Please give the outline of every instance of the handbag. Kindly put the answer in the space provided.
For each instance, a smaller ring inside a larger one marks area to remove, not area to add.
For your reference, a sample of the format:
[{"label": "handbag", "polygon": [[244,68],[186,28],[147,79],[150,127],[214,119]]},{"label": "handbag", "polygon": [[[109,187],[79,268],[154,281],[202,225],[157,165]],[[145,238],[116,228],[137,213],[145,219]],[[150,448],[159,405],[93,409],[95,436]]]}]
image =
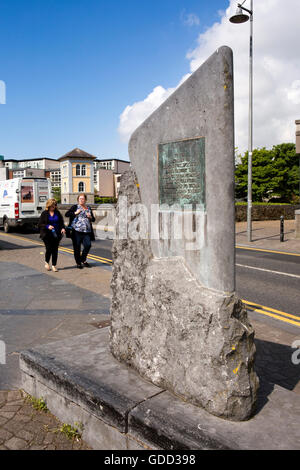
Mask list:
[{"label": "handbag", "polygon": [[74,233],[74,229],[71,224],[72,224],[78,220],[78,218],[76,215],[73,219],[71,215],[70,219],[69,224],[66,228],[66,238],[71,238],[72,240]]},{"label": "handbag", "polygon": [[73,234],[73,227],[71,226],[67,226],[66,229],[66,238],[72,238]]}]

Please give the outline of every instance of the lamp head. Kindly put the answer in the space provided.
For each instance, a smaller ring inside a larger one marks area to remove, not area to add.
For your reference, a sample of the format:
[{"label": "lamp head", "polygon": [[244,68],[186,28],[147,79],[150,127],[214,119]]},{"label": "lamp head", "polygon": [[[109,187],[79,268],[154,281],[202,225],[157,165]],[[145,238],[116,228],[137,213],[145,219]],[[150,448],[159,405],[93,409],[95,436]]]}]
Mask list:
[{"label": "lamp head", "polygon": [[246,22],[249,20],[249,16],[243,13],[243,12],[242,8],[238,7],[236,13],[236,14],[229,18],[229,21],[237,24]]}]

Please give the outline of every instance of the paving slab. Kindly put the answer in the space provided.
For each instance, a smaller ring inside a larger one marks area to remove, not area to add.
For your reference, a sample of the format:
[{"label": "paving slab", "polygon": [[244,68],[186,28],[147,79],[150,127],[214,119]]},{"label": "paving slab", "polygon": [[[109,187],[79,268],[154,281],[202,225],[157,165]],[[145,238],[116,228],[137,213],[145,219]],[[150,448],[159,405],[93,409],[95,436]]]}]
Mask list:
[{"label": "paving slab", "polygon": [[102,419],[105,423],[115,427],[122,432],[126,431],[128,413],[137,404],[160,392],[159,388],[149,382],[142,381],[136,372],[121,365],[110,353],[108,342],[108,328],[102,330],[82,335],[59,342],[49,344],[30,350],[21,353],[20,360],[21,372],[32,376],[35,372],[40,376],[38,380],[48,387],[61,393],[66,390],[68,399],[91,411],[93,415]]},{"label": "paving slab", "polygon": [[284,241],[280,242],[280,220],[270,221],[252,221],[252,242],[248,242],[247,237],[247,222],[240,222],[236,223],[236,244],[242,246],[254,248],[287,252],[300,254],[300,238],[296,239],[295,227],[295,220],[286,220],[284,223]]},{"label": "paving slab", "polygon": [[[129,432],[138,438],[146,440],[166,449],[217,449],[254,450],[275,450],[300,449],[299,415],[300,411],[300,396],[292,392],[289,392],[276,385],[272,393],[265,404],[253,418],[248,421],[238,423],[222,420],[206,413],[205,411],[183,402],[166,392],[141,404],[132,411],[129,418]],[[264,400],[265,391],[262,386],[259,399]]]},{"label": "paving slab", "polygon": [[[0,269],[0,281],[3,280],[2,289],[6,289],[6,280],[14,281],[28,275],[36,280],[45,276],[53,283],[51,289],[57,286],[62,290],[70,284],[76,289],[80,288],[85,299],[84,303],[86,307],[76,314],[72,308],[70,312],[65,306],[59,310],[38,308],[34,310],[29,310],[23,307],[18,309],[9,308],[13,305],[14,297],[10,298],[8,304],[0,310],[0,340],[7,333],[9,337],[7,344],[7,366],[0,365],[0,407],[7,402],[7,393],[17,394],[11,404],[19,398],[17,389],[21,386],[20,373],[18,366],[20,350],[72,337],[84,333],[95,332],[95,328],[110,317],[106,314],[94,314],[99,307],[98,300],[104,297],[109,304],[111,270],[98,266],[84,272],[74,269],[74,262],[71,257],[60,253],[59,261],[64,268],[57,273],[46,273],[43,264],[43,247],[36,247],[30,242],[16,240],[7,242],[7,236],[0,233],[0,266],[6,262],[6,270]],[[291,409],[286,409],[287,402],[293,406],[292,397],[300,395],[299,366],[295,367],[291,362],[291,355],[295,350],[291,348],[293,341],[300,338],[294,328],[281,328],[275,320],[272,324],[266,325],[261,316],[251,313],[250,317],[255,330],[257,353],[256,367],[261,383],[265,383],[265,393],[261,395],[259,409],[267,415],[273,405],[278,408],[274,415],[279,422],[300,421],[300,415],[295,406],[291,417]],[[248,246],[300,253],[300,240],[293,240],[293,233],[287,234],[285,243],[279,243],[278,220],[271,224],[259,222],[260,235],[254,238],[261,238]],[[24,406],[17,412],[0,412],[0,428],[12,419],[19,423],[16,438],[23,439],[24,424],[26,431],[33,433],[38,423],[32,424],[32,408]],[[135,417],[135,429],[132,421],[128,420],[128,430],[135,435],[121,433],[121,437],[114,448],[138,449],[147,447],[146,436],[143,445],[137,431],[137,423],[143,421],[143,407]],[[108,448],[116,434],[114,428],[103,422],[101,448]],[[53,432],[47,432],[44,443],[32,445],[32,448],[55,450],[59,444],[59,439],[55,440]],[[192,431],[188,436],[188,445],[192,445],[194,438],[198,435],[198,418],[191,423]],[[98,421],[95,415],[83,414],[92,424],[93,434],[97,435]],[[36,298],[42,298],[42,293],[48,291],[48,284],[40,283],[40,289],[35,289]],[[291,443],[286,427],[282,434],[287,444],[299,449],[299,444]],[[237,242],[247,245],[245,233],[237,235]],[[245,223],[236,224],[237,232],[245,231]],[[94,310],[86,303],[89,296],[95,306]],[[286,228],[292,230],[294,221],[287,221]],[[160,448],[158,439],[151,444],[152,448]],[[268,434],[272,435],[276,424],[269,427]],[[71,404],[72,413],[75,417],[78,410]],[[232,440],[228,439],[222,446],[231,445]],[[39,422],[39,433],[42,432],[44,424]],[[151,417],[154,429],[157,418]],[[0,449],[7,449],[2,443],[0,438]],[[157,398],[166,396],[164,391]],[[65,297],[73,294],[69,290]],[[94,440],[92,448],[97,448]],[[262,439],[267,449],[267,442]],[[167,441],[171,437],[166,435]]]},{"label": "paving slab", "polygon": [[[165,449],[170,450],[193,449],[300,449],[300,431],[299,427],[300,405],[300,395],[267,380],[266,376],[261,369],[259,396],[256,412],[250,420],[243,422],[231,422],[215,417],[198,407],[187,403],[168,392],[147,382],[127,366],[115,360],[109,351],[109,332],[107,328],[102,330],[39,347],[34,350],[22,352],[20,359],[24,389],[29,393],[43,393],[48,399],[50,409],[54,408],[61,420],[65,416],[70,417],[70,409],[73,405],[74,420],[81,416],[80,409],[84,411],[84,422],[86,429],[85,441],[95,448],[117,449],[128,448],[128,439],[134,439],[153,449]],[[96,431],[92,445],[90,440],[89,429],[90,420],[98,420],[98,426],[94,424]],[[106,425],[105,433],[111,433],[110,438],[105,443],[106,447],[101,447],[103,430]],[[263,358],[258,357],[258,365]]]},{"label": "paving slab", "polygon": [[27,396],[21,391],[2,391],[1,394],[6,397],[4,404],[0,404],[0,416],[4,408],[8,408],[14,402],[16,398],[20,405],[18,412],[12,412],[9,418],[4,422],[0,422],[0,450],[89,450],[88,445],[81,439],[71,439],[65,434],[60,431],[63,424],[53,415],[48,410],[47,412],[35,409],[30,403]]},{"label": "paving slab", "polygon": [[6,245],[7,236],[0,234],[1,247],[4,239],[5,249],[0,250],[0,340],[5,341],[6,353],[6,364],[1,364],[0,383],[0,390],[18,389],[21,384],[21,379],[18,364],[20,350],[94,330],[103,320],[108,318],[110,306],[109,289],[109,282],[98,282],[99,279],[106,281],[108,273],[98,266],[80,273],[73,266],[73,260],[71,256],[60,254],[60,263],[71,269],[58,271],[58,273],[46,272],[43,265],[43,248],[35,246],[29,241],[16,237],[12,238],[8,250]]}]

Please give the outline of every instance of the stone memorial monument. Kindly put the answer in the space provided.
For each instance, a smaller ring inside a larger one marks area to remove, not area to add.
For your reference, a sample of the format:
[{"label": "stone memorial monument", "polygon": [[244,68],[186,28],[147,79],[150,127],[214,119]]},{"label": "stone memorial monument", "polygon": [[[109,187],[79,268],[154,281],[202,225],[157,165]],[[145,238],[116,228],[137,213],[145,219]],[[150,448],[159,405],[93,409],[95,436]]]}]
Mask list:
[{"label": "stone memorial monument", "polygon": [[129,146],[132,169],[122,176],[117,215],[117,227],[113,250],[113,262],[110,347],[114,357],[132,367],[142,376],[161,388],[167,389],[183,399],[205,409],[212,414],[226,419],[238,421],[247,419],[253,414],[258,386],[258,379],[253,369],[255,352],[254,333],[242,303],[235,295],[235,244],[233,72],[232,51],[227,47],[221,47],[172,94],[132,135]]}]

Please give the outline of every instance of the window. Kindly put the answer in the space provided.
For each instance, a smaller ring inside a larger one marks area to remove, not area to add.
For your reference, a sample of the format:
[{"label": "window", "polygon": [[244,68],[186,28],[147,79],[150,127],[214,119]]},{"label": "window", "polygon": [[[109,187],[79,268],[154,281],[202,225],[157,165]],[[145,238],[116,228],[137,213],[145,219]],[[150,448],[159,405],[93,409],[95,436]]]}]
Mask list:
[{"label": "window", "polygon": [[76,176],[86,176],[86,164],[77,164],[76,167]]},{"label": "window", "polygon": [[58,169],[58,171],[51,171],[50,176],[52,187],[60,187],[61,183],[61,173]]},{"label": "window", "polygon": [[79,182],[78,187],[78,191],[80,192],[84,192],[84,182]]},{"label": "window", "polygon": [[23,177],[24,175],[24,170],[20,170],[18,171],[14,171],[13,173],[13,177],[16,178]]}]

